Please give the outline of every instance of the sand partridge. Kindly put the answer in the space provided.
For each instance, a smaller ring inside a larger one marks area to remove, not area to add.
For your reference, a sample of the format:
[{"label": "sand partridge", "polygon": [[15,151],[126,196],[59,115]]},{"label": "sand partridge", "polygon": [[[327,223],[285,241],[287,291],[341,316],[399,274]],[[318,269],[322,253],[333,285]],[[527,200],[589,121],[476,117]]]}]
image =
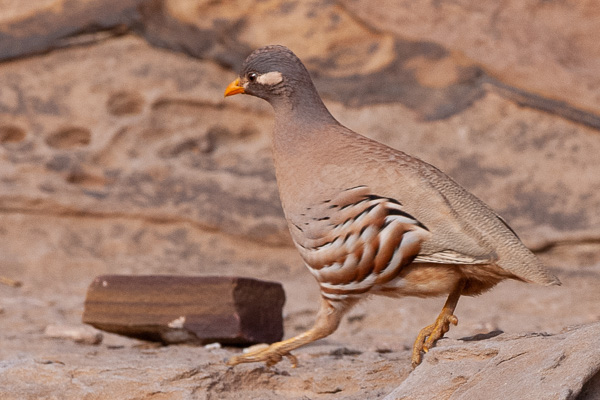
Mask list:
[{"label": "sand partridge", "polygon": [[427,351],[448,331],[450,324],[458,324],[453,312],[461,295],[473,296],[486,291],[505,278],[546,285],[560,285],[559,280],[544,269],[541,263],[522,243],[505,221],[481,201],[435,167],[419,159],[358,134],[340,124],[327,110],[302,62],[286,47],[274,45],[257,49],[245,60],[239,77],[226,88],[225,96],[243,93],[262,98],[273,106],[275,119],[272,147],[280,198],[292,238],[306,265],[320,285],[321,303],[315,324],[311,329],[295,337],[230,359],[230,365],[248,362],[265,362],[269,367],[287,356],[295,366],[296,360],[290,351],[331,334],[336,330],[343,315],[360,299],[369,294],[397,297],[410,296],[426,297],[448,295],[447,300],[435,322],[421,330],[413,346],[412,366],[420,364],[423,351]]}]

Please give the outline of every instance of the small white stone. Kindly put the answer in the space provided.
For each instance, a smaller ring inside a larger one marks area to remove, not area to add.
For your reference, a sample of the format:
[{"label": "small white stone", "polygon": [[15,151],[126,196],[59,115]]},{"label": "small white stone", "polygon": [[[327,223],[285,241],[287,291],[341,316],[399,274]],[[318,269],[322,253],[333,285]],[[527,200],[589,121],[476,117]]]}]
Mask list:
[{"label": "small white stone", "polygon": [[89,326],[81,325],[48,325],[45,330],[45,335],[50,338],[67,339],[80,343],[92,345],[96,345],[102,343],[103,335],[95,329]]},{"label": "small white stone", "polygon": [[184,316],[180,316],[180,317],[168,323],[168,327],[170,328],[177,329],[182,329],[186,320],[186,317]]},{"label": "small white stone", "polygon": [[211,343],[204,346],[205,349],[209,350],[213,350],[220,349],[222,347],[220,343],[218,342],[213,342],[215,343]]}]

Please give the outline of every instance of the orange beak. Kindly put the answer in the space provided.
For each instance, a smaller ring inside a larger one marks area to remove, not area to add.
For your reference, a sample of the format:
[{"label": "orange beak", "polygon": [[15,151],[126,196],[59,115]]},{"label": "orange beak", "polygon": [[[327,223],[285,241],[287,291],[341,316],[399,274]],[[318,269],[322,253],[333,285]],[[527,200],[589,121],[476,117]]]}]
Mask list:
[{"label": "orange beak", "polygon": [[226,97],[242,93],[245,93],[243,86],[240,86],[240,81],[238,77],[237,79],[230,83],[225,90],[224,96]]}]

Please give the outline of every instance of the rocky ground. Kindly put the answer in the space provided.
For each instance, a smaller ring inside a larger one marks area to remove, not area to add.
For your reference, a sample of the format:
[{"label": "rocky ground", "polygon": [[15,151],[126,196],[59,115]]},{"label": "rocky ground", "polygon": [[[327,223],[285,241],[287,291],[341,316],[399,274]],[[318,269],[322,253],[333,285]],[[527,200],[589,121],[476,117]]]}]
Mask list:
[{"label": "rocky ground", "polygon": [[[432,2],[418,9],[410,1],[335,1],[47,0],[32,2],[0,0],[0,357],[0,397],[4,399],[366,399],[472,399],[497,398],[600,399],[600,212],[600,52],[597,2]],[[564,285],[550,288],[508,282],[477,298],[462,298],[456,311],[460,321],[413,373],[410,368],[410,347],[419,329],[433,321],[444,299],[371,299],[354,308],[334,335],[296,352],[300,365],[294,369],[285,361],[268,370],[259,365],[224,366],[223,360],[241,350],[187,345],[161,346],[105,333],[101,343],[85,344],[52,336],[47,329],[80,325],[87,285],[99,274],[240,275],[282,282],[286,291],[285,336],[289,337],[310,327],[318,304],[318,290],[290,243],[279,204],[268,141],[272,118],[268,105],[250,97],[223,99],[223,91],[250,50],[270,42],[288,45],[305,61],[333,114],[348,127],[435,164],[500,212]]]}]

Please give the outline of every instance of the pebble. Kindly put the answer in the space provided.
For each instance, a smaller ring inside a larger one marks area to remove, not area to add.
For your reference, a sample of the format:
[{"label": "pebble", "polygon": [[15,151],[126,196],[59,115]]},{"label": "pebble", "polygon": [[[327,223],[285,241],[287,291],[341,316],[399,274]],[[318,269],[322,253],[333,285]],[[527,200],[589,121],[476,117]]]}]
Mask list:
[{"label": "pebble", "polygon": [[90,326],[80,325],[48,325],[45,329],[44,333],[46,337],[71,340],[77,343],[92,345],[97,345],[101,343],[103,339],[103,334]]}]

